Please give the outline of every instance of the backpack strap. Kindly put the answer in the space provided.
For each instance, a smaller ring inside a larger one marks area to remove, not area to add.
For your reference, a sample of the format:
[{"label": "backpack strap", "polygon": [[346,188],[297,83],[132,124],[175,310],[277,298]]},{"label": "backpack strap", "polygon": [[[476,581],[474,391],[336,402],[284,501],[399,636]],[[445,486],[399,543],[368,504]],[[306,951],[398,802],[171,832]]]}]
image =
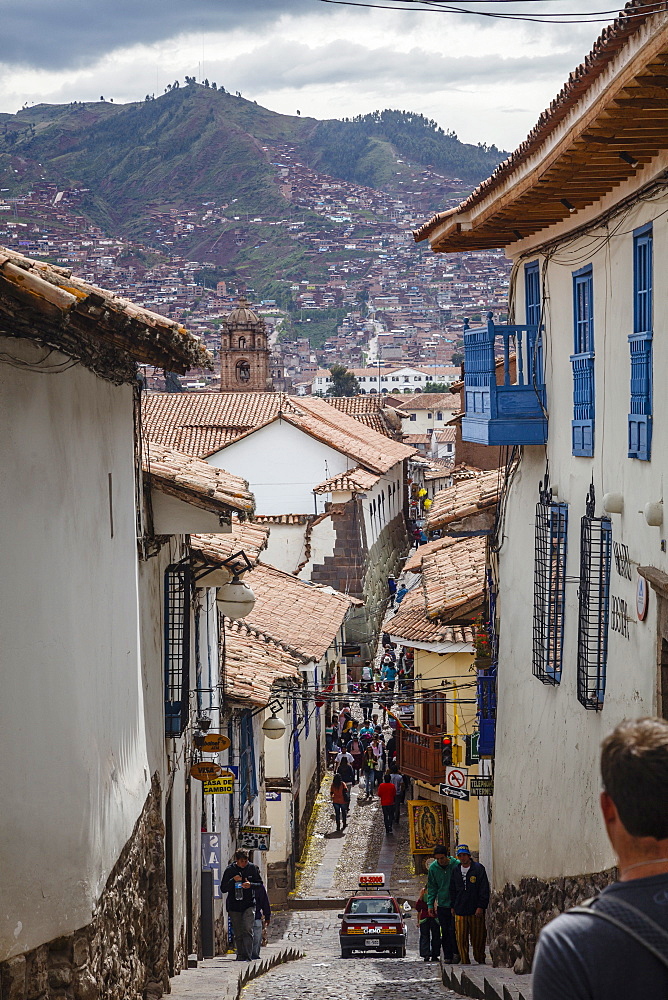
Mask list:
[{"label": "backpack strap", "polygon": [[660,925],[634,906],[608,895],[602,895],[587,900],[565,912],[569,914],[587,914],[600,918],[613,925],[634,939],[657,958],[666,969],[668,969],[668,934]]}]

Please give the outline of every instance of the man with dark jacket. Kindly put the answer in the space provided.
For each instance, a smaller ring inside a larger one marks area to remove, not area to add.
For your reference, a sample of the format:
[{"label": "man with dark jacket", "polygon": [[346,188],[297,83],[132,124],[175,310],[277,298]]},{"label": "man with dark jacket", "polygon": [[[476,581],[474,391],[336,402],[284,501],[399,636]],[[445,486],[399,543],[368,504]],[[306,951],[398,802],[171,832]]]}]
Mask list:
[{"label": "man with dark jacket", "polygon": [[264,885],[259,871],[255,865],[249,862],[248,853],[244,850],[240,849],[235,852],[235,861],[224,870],[221,882],[221,892],[227,893],[227,908],[232,926],[235,942],[237,961],[251,961],[253,949],[253,939],[256,905],[255,891]]},{"label": "man with dark jacket", "polygon": [[485,964],[486,927],[485,922],[485,911],[489,904],[490,888],[485,868],[481,863],[473,861],[467,844],[460,844],[455,851],[460,864],[453,869],[451,880],[451,898],[455,927],[455,932],[461,964],[470,964],[469,953],[469,938],[472,947],[474,960],[480,964]]}]

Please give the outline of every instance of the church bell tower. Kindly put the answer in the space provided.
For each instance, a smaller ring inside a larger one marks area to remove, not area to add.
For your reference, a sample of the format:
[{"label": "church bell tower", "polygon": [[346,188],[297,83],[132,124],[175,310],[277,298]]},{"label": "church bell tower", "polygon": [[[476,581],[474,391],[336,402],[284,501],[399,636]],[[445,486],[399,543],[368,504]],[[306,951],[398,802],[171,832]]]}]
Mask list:
[{"label": "church bell tower", "polygon": [[252,311],[244,298],[240,298],[237,306],[224,320],[221,327],[221,346],[220,351],[221,369],[220,392],[255,392],[270,391],[272,387],[269,367],[270,353],[265,322]]}]

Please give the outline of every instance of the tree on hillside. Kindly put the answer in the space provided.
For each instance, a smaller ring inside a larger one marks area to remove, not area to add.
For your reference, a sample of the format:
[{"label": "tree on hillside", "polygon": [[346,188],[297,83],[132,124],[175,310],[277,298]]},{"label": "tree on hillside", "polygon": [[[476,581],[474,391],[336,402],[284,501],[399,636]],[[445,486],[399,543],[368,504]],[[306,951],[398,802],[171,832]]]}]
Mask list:
[{"label": "tree on hillside", "polygon": [[452,365],[457,366],[461,365],[464,361],[464,354],[461,352],[454,352],[451,358]]},{"label": "tree on hillside", "polygon": [[332,381],[327,390],[327,396],[342,396],[349,397],[357,395],[360,391],[359,384],[354,374],[343,365],[339,364],[334,364],[329,369]]}]

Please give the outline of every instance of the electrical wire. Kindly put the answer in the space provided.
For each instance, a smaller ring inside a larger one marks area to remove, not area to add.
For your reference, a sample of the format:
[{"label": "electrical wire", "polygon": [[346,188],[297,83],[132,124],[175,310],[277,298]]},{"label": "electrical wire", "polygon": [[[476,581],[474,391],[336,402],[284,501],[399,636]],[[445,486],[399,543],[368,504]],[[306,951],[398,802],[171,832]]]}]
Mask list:
[{"label": "electrical wire", "polygon": [[[444,3],[440,0],[396,0],[396,2],[381,3],[363,2],[363,0],[318,0],[323,3],[381,10],[399,11],[468,14],[475,16],[531,23],[560,24],[610,23],[610,15],[616,15],[616,19],[622,22],[639,18],[646,19],[649,15],[665,10],[666,6],[664,2],[652,3],[648,4],[638,11],[619,11],[615,9],[600,11],[584,11],[550,12],[550,16],[536,14],[506,13],[478,10]],[[483,2],[491,4],[507,2],[512,0],[466,0],[466,2]],[[549,2],[549,0],[533,0],[533,2]]]}]

